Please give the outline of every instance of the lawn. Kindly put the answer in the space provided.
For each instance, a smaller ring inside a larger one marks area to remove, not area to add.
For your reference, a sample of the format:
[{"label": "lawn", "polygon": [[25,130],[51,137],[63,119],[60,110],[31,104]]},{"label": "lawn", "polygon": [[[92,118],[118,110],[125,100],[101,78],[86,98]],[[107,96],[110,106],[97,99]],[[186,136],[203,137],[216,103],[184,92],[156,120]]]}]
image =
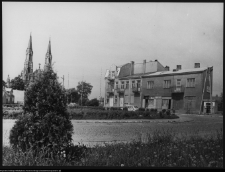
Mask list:
[{"label": "lawn", "polygon": [[45,150],[39,151],[39,155],[33,156],[31,151],[23,152],[15,151],[10,147],[3,147],[3,166],[94,166],[139,167],[218,167],[223,168],[223,132],[222,128],[216,131],[216,136],[214,133],[203,136],[197,135],[190,137],[186,137],[184,133],[178,137],[176,132],[170,130],[156,131],[152,134],[147,136],[147,141],[143,142],[142,139],[128,143],[106,144],[103,146],[96,146],[91,148],[87,148],[83,145],[78,145],[79,149],[76,149],[75,157],[71,157],[63,151],[60,155],[54,157],[44,158]]}]

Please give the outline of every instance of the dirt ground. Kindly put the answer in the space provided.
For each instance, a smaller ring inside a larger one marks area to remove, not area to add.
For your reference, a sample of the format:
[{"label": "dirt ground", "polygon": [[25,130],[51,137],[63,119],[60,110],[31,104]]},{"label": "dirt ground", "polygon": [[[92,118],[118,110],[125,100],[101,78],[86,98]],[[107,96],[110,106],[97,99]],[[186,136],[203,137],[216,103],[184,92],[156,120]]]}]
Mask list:
[{"label": "dirt ground", "polygon": [[[184,115],[179,115],[180,119],[185,118],[189,118],[193,121],[185,122],[167,122],[135,123],[110,123],[80,122],[77,120],[72,120],[74,128],[73,140],[75,144],[76,143],[81,142],[85,144],[92,145],[100,144],[106,142],[110,143],[115,142],[128,142],[133,140],[137,140],[138,138],[148,134],[152,134],[156,130],[173,130],[174,132],[181,133],[189,135],[194,135],[197,133],[201,134],[201,135],[214,133],[215,135],[217,130],[223,129],[223,115],[201,115],[187,114],[189,115],[182,114]],[[9,131],[13,126],[16,120],[3,120],[3,144],[8,146],[9,142]]]}]

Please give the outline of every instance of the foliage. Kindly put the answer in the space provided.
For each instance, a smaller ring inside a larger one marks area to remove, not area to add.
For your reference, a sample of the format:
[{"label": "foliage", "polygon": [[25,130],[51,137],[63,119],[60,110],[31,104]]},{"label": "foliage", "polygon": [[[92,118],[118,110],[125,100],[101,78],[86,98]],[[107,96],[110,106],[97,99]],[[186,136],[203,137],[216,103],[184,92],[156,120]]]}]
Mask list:
[{"label": "foliage", "polygon": [[210,167],[223,168],[223,131],[222,129],[215,135],[213,131],[211,134],[204,136],[197,135],[192,137],[187,137],[185,133],[177,133],[173,131],[154,131],[153,135],[141,133],[139,139],[129,143],[119,143],[109,144],[105,143],[104,146],[97,145],[91,148],[81,147],[80,148],[76,147],[73,152],[76,152],[80,155],[85,154],[80,159],[71,159],[67,153],[65,156],[64,152],[58,156],[54,157],[44,158],[45,152],[44,150],[40,150],[36,156],[33,156],[32,150],[25,153],[16,151],[9,147],[3,147],[3,166],[106,166],[129,167],[202,167]]},{"label": "foliage", "polygon": [[20,76],[19,74],[18,76],[11,80],[11,88],[15,90],[24,90],[24,83],[21,77]]},{"label": "foliage", "polygon": [[67,88],[66,93],[68,99],[68,103],[72,103],[70,102],[74,103],[78,103],[79,99],[80,99],[80,95],[79,95],[77,90],[74,88],[70,88],[72,89],[68,89]]},{"label": "foliage", "polygon": [[131,111],[117,110],[118,109],[112,110],[108,110],[104,111],[96,109],[77,109],[73,108],[75,109],[70,109],[69,112],[72,120],[73,119],[163,119],[161,118],[167,119],[171,119],[180,118],[174,114],[170,115],[166,115],[160,116],[161,115],[155,112],[145,111],[134,111],[136,112]]},{"label": "foliage", "polygon": [[[34,150],[43,147],[47,147],[51,150],[59,150],[68,145],[72,140],[73,126],[69,118],[69,114],[67,112],[65,92],[60,85],[57,80],[57,76],[51,68],[50,70],[43,72],[43,76],[28,87],[25,93],[24,114],[15,124],[10,132],[10,143],[13,148],[19,148],[24,151],[30,148]],[[57,152],[51,152],[54,154]]]},{"label": "foliage", "polygon": [[[87,83],[83,81],[79,82],[78,83],[77,90],[79,95],[82,96],[82,99],[87,100],[89,95],[90,95],[93,87],[90,83]],[[82,100],[82,105],[84,105],[83,102]]]},{"label": "foliage", "polygon": [[93,99],[92,99],[88,101],[86,101],[85,105],[88,106],[99,106],[99,101],[95,98]]}]

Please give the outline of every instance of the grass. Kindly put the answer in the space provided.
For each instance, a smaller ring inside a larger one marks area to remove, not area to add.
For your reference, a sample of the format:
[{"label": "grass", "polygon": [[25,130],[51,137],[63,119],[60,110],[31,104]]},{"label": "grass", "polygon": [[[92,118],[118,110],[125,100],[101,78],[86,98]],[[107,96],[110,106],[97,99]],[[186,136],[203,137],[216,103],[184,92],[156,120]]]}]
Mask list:
[{"label": "grass", "polygon": [[139,140],[128,143],[105,144],[104,146],[96,146],[86,149],[85,150],[78,160],[70,160],[67,155],[63,153],[57,157],[44,158],[46,153],[44,150],[39,151],[38,155],[33,156],[32,151],[28,151],[24,153],[20,151],[15,151],[10,147],[3,147],[3,166],[105,166],[128,167],[219,167],[223,168],[223,131],[221,127],[221,130],[217,130],[215,135],[212,131],[212,133],[204,136],[197,134],[187,137],[187,135],[175,132],[171,130],[155,131],[152,135],[148,134],[141,134]]}]

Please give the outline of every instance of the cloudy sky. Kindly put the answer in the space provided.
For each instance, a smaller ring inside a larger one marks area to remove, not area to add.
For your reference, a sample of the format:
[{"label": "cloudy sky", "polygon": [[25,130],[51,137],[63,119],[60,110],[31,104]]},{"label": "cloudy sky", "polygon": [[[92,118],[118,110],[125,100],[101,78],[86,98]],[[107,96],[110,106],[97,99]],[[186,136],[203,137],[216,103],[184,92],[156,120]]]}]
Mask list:
[{"label": "cloudy sky", "polygon": [[[32,31],[33,57],[33,69],[37,69],[40,62],[43,69],[49,39],[51,38],[52,52],[54,67],[60,77],[64,75],[65,79],[64,83],[66,88],[76,87],[78,82],[82,80],[82,76],[85,81],[93,85],[92,93],[89,98],[99,98],[100,94],[100,82],[101,84],[101,95],[104,96],[104,76],[107,69],[111,69],[129,62],[142,63],[145,59],[148,61],[157,59],[164,66],[169,66],[171,70],[175,68],[177,64],[182,65],[182,69],[193,68],[196,62],[200,63],[202,67],[213,66],[213,95],[221,94],[223,86],[223,3],[75,3],[15,2],[2,2],[3,13],[3,80],[6,81],[8,74],[11,80],[20,74],[23,68],[30,34]],[[68,83],[68,73],[69,75],[69,86]]]}]

